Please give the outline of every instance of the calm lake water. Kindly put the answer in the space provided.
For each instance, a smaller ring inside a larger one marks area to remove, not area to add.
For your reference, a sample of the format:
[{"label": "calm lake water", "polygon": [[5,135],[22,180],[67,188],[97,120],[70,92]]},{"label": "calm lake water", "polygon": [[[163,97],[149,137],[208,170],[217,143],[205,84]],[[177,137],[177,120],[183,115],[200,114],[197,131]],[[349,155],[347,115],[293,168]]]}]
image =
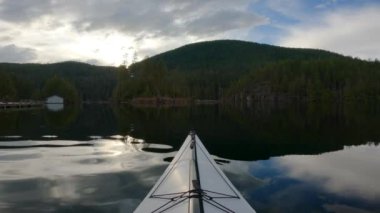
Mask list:
[{"label": "calm lake water", "polygon": [[260,105],[249,108],[233,108],[213,106],[202,107],[159,109],[152,108],[140,109],[126,107],[120,108],[101,105],[86,105],[76,108],[66,108],[58,113],[42,109],[23,111],[0,111],[0,212],[132,212],[163,172],[191,129],[195,129],[203,143],[216,160],[226,174],[254,208],[260,212],[380,212],[380,108],[375,106],[307,106],[276,107]]}]

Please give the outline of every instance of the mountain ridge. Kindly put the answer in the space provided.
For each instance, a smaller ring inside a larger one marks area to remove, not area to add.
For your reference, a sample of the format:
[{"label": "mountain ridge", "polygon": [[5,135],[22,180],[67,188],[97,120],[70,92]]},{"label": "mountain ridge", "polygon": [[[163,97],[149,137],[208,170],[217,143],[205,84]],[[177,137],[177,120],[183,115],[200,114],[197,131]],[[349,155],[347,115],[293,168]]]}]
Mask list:
[{"label": "mountain ridge", "polygon": [[[286,47],[262,43],[260,43],[242,40],[224,39],[216,40],[196,42],[183,45],[157,54],[137,62],[135,63],[138,64],[147,60],[161,60],[170,59],[175,55],[184,54],[189,54],[189,50],[195,49],[198,50],[200,46],[202,50],[205,47],[218,50],[222,49],[227,50],[232,50],[236,52],[233,48],[242,48],[242,50],[265,50],[272,49],[278,51],[302,51],[309,56],[326,56],[326,55],[338,57],[350,57],[326,50],[313,48],[306,48]],[[43,66],[71,65],[75,64],[83,66],[116,68],[118,66],[102,65],[98,65],[90,64],[85,62],[68,60],[66,61],[61,61],[49,63],[22,63],[4,62],[0,62],[0,68],[4,66],[16,66],[20,65]],[[273,52],[270,56],[276,58],[286,53],[275,53]],[[207,51],[197,55],[200,56],[204,56]],[[172,61],[169,61],[169,67],[171,68],[174,66],[171,66]],[[216,56],[225,58],[228,56]],[[289,58],[293,58],[296,56],[289,56]],[[242,62],[245,58],[241,58]],[[266,54],[263,51],[262,54]],[[297,57],[301,57],[298,54]]]},{"label": "mountain ridge", "polygon": [[161,60],[166,64],[169,70],[173,69],[185,71],[201,69],[215,69],[224,70],[238,68],[247,70],[253,67],[261,66],[267,62],[272,62],[280,60],[304,60],[322,58],[339,57],[345,57],[345,56],[332,52],[320,49],[302,48],[295,48],[283,47],[266,44],[262,44],[248,41],[234,40],[216,40],[210,41],[198,42],[184,45],[174,49],[160,53],[140,62],[143,62],[149,60]]}]

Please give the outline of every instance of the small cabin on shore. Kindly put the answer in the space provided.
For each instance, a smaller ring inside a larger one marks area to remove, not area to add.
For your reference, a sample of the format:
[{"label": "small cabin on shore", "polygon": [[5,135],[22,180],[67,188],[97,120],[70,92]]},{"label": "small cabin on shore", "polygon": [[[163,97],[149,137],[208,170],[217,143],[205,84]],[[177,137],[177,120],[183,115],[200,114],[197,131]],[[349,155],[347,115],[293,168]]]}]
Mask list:
[{"label": "small cabin on shore", "polygon": [[48,104],[64,104],[64,99],[61,97],[57,95],[52,95],[54,96],[51,96],[47,98],[46,99],[45,103]]}]

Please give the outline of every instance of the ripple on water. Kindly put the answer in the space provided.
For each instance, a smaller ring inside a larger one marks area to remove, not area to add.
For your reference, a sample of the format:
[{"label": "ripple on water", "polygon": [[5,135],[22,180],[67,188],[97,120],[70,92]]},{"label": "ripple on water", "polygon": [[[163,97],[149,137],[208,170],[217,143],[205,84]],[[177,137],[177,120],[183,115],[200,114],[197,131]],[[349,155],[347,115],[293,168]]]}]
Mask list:
[{"label": "ripple on water", "polygon": [[27,160],[41,158],[41,154],[35,153],[30,154],[26,153],[22,154],[4,154],[0,152],[0,162],[9,161]]},{"label": "ripple on water", "polygon": [[103,158],[91,158],[87,159],[83,159],[76,161],[80,164],[102,164],[107,162],[107,159]]},{"label": "ripple on water", "polygon": [[7,139],[18,139],[22,138],[22,136],[16,135],[10,135],[6,136],[0,136],[0,138]]},{"label": "ripple on water", "polygon": [[125,138],[125,137],[121,135],[111,135],[113,136],[109,136],[109,138],[114,139],[120,139],[118,140],[123,139]]},{"label": "ripple on water", "polygon": [[42,138],[50,139],[57,138],[59,137],[56,135],[43,135]]},{"label": "ripple on water", "polygon": [[94,135],[95,136],[89,136],[90,139],[102,139],[103,137],[102,136],[98,136]]},{"label": "ripple on water", "polygon": [[[0,182],[6,180],[18,180],[34,178],[54,178],[62,176],[93,175],[107,173],[127,171],[139,171],[144,169],[147,162],[152,165],[165,164],[159,156],[161,155],[157,153],[142,152],[141,150],[137,151],[136,147],[131,144],[124,141],[108,139],[97,139],[88,141],[70,141],[60,140],[38,141],[27,140],[23,141],[9,141],[1,142],[1,146],[9,148],[0,149]],[[152,147],[157,147],[168,148],[168,146],[152,145]],[[144,143],[145,146],[151,146],[148,144]],[[76,146],[78,145],[86,145],[84,146]]]}]

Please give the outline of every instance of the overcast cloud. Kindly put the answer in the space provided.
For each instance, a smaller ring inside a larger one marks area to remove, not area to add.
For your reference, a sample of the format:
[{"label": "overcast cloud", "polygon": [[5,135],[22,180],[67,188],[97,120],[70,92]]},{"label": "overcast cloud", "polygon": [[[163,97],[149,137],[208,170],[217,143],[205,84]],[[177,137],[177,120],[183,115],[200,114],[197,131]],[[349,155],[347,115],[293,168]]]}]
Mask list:
[{"label": "overcast cloud", "polygon": [[[219,33],[243,27],[248,27],[266,23],[266,19],[254,14],[246,9],[251,1],[245,0],[228,1],[226,0],[213,0],[209,1],[193,0],[176,1],[172,0],[160,1],[151,0],[147,1],[133,0],[122,1],[118,0],[101,0],[85,1],[69,0],[65,1],[43,0],[32,1],[24,0],[2,0],[0,8],[0,18],[5,21],[17,24],[22,24],[26,25],[41,21],[47,18],[53,23],[64,22],[70,25],[79,31],[87,31],[109,29],[117,30],[130,35],[134,35],[144,33],[157,36],[176,36],[185,34],[195,36],[199,35]],[[61,26],[59,25],[51,25],[52,28]]]},{"label": "overcast cloud", "polygon": [[0,62],[10,62],[19,63],[27,61],[30,61],[36,58],[36,54],[34,49],[28,48],[17,47],[16,45],[12,44],[11,45],[1,46],[0,47]]},{"label": "overcast cloud", "polygon": [[343,54],[358,57],[365,59],[371,59],[380,58],[380,25],[378,21],[380,18],[380,6],[374,6],[370,5],[359,9],[355,8],[337,10],[327,14],[316,24],[308,22],[293,26],[288,28],[289,35],[279,41],[279,44],[283,46],[300,47],[317,48],[329,50]]},{"label": "overcast cloud", "polygon": [[[233,0],[161,0],[85,0],[81,1],[73,0],[0,0],[0,45],[2,49],[14,47],[11,55],[1,55],[0,61],[37,62],[43,63],[69,60],[90,61],[98,64],[119,65],[124,61],[131,62],[133,55],[137,53],[139,59],[159,53],[192,42],[217,39],[240,39],[253,41],[260,36],[261,42],[286,46],[295,46],[325,48],[345,54],[367,58],[380,58],[379,47],[379,25],[375,23],[379,18],[380,11],[372,4],[342,5],[340,10],[339,0],[318,0],[312,3],[308,1],[294,0]],[[261,26],[274,28],[278,31],[260,32]],[[344,35],[337,32],[343,27]],[[358,2],[367,2],[372,0],[364,0]],[[279,34],[274,37],[273,32]],[[274,40],[268,38],[279,38]]]},{"label": "overcast cloud", "polygon": [[[197,0],[191,0],[177,1],[173,0],[159,1],[151,0],[147,1],[133,0],[122,1],[118,0],[101,0],[85,1],[69,0],[65,1],[49,0],[38,0],[34,1],[24,0],[1,0],[0,5],[0,22],[7,27],[1,32],[0,36],[18,35],[11,41],[1,40],[0,44],[7,45],[11,42],[32,48],[36,47],[38,58],[22,58],[24,59],[45,62],[60,60],[67,60],[98,61],[102,63],[120,64],[125,56],[129,57],[136,51],[140,57],[170,49],[189,42],[228,37],[227,32],[243,29],[247,29],[268,23],[268,19],[249,11],[247,6],[256,1],[242,0],[231,1],[227,0],[213,0],[209,1]],[[100,48],[102,40],[102,36],[105,42],[110,42],[113,49]],[[95,43],[78,44],[85,38]],[[81,46],[81,49],[71,49],[70,46]],[[103,56],[108,54],[112,56],[113,60]],[[128,47],[133,47],[133,51]],[[114,44],[119,42],[118,46]]]}]

